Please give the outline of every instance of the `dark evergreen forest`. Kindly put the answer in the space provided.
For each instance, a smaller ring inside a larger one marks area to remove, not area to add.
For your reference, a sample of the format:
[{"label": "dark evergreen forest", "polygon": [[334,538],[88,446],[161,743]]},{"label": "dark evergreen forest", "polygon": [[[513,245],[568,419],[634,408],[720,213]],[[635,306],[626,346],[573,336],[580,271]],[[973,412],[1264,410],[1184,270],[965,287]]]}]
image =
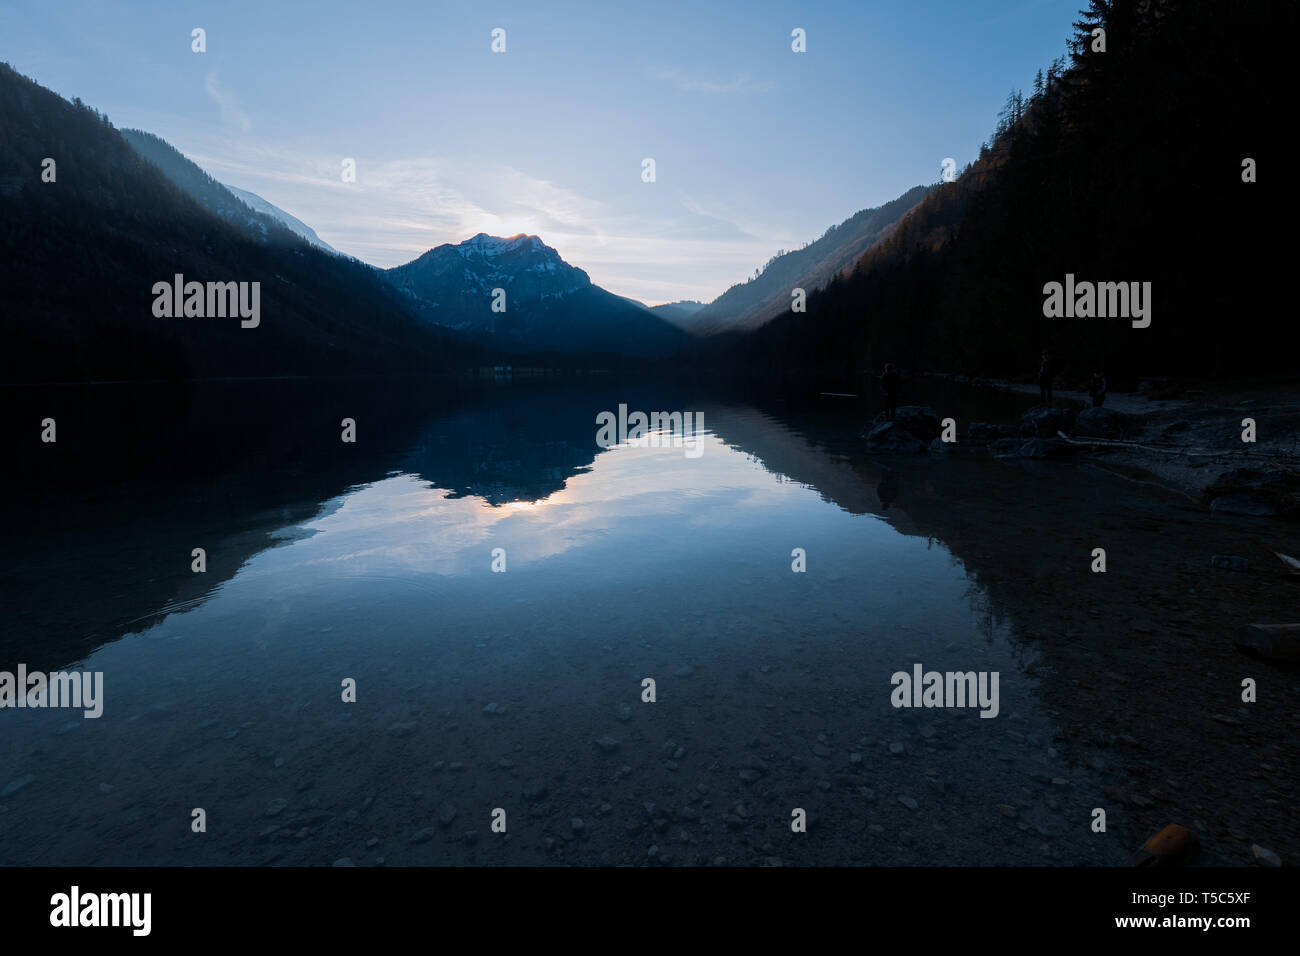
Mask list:
[{"label": "dark evergreen forest", "polygon": [[[1287,190],[1285,44],[1293,34],[1294,5],[1256,0],[1092,0],[1075,25],[1068,53],[1040,73],[1028,94],[1012,91],[994,132],[977,161],[918,205],[890,238],[867,252],[851,272],[810,298],[806,314],[785,313],[750,337],[730,337],[713,348],[756,377],[815,376],[820,382],[849,384],[863,371],[891,361],[906,367],[982,376],[1013,376],[1034,371],[1042,348],[1052,347],[1068,380],[1083,380],[1095,367],[1107,370],[1116,384],[1143,374],[1194,377],[1241,376],[1294,370],[1295,359],[1281,225],[1290,220]],[[1044,318],[1043,285],[1071,274],[1088,281],[1151,281],[1152,324],[1139,330],[1123,319]],[[1258,182],[1243,182],[1243,160],[1258,163]],[[1105,52],[1094,52],[1094,29],[1105,29]]]}]

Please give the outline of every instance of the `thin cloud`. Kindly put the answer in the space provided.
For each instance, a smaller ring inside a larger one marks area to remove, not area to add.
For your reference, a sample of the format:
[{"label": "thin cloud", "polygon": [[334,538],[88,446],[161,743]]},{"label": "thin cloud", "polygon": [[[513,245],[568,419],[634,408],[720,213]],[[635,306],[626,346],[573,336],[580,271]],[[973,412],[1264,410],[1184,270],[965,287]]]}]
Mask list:
[{"label": "thin cloud", "polygon": [[724,82],[686,73],[679,68],[661,68],[650,72],[650,78],[657,81],[669,83],[681,92],[695,93],[722,94],[765,92],[773,88],[771,81],[756,81],[746,73]]},{"label": "thin cloud", "polygon": [[251,120],[239,107],[234,95],[220,86],[216,72],[211,70],[206,76],[204,82],[204,90],[219,108],[223,124],[238,128],[243,133],[248,133],[251,129]]},{"label": "thin cloud", "polygon": [[535,234],[607,290],[651,303],[684,299],[710,300],[791,241],[784,230],[745,220],[721,203],[684,196],[654,215],[631,214],[562,184],[534,176],[514,165],[439,157],[413,157],[379,160],[360,152],[356,157],[357,181],[343,184],[339,175],[341,156],[244,139],[234,140],[206,131],[175,139],[174,144],[219,181],[254,192],[312,226],[326,243],[381,268],[407,263],[438,244],[459,242],[481,231],[494,235]]}]

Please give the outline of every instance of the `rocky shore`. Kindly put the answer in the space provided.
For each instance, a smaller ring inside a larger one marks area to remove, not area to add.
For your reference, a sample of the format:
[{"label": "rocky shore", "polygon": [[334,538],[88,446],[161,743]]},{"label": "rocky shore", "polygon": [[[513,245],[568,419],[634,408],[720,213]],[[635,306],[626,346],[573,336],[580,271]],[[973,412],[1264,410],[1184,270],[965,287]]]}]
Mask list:
[{"label": "rocky shore", "polygon": [[[1215,512],[1256,517],[1300,518],[1300,388],[1275,384],[1261,388],[1227,386],[1213,391],[1191,390],[1174,399],[1160,399],[1137,393],[1110,395],[1102,408],[1093,408],[1085,393],[1059,391],[1052,407],[1034,406],[1015,422],[955,422],[956,441],[941,438],[944,419],[927,406],[901,406],[892,422],[879,414],[864,432],[868,451],[878,453],[944,453],[985,449],[997,459],[1076,459],[1178,492]],[[984,386],[1030,393],[1032,387],[1010,383],[980,382]]]}]

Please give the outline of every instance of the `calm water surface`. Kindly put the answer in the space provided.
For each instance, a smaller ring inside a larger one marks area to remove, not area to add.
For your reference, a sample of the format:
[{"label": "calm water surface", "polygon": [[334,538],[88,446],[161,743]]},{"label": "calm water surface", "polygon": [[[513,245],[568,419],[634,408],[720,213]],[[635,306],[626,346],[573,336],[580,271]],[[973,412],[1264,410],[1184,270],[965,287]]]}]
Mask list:
[{"label": "calm water surface", "polygon": [[[105,713],[95,721],[66,710],[0,710],[0,862],[7,864],[387,864],[1100,864],[1122,862],[1128,847],[1093,837],[1084,822],[1096,799],[1095,773],[1068,760],[1025,653],[961,559],[894,502],[920,481],[860,454],[861,409],[831,402],[784,415],[746,404],[596,386],[509,388],[360,416],[356,446],[337,439],[346,400],[248,402],[226,397],[157,416],[154,443],[97,467],[75,458],[17,504],[5,541],[7,629],[0,666],[102,671]],[[980,720],[977,710],[894,709],[890,676],[919,662],[927,669],[999,672],[999,717]],[[595,415],[622,402],[641,409],[703,412],[702,449],[595,446]],[[925,465],[959,487],[988,480],[988,457]],[[60,425],[77,454],[81,406],[70,400]],[[190,573],[193,547],[207,548],[208,573]],[[791,832],[793,809],[808,812],[809,833]],[[191,831],[193,809],[206,810],[207,832]],[[341,701],[341,682],[356,680],[357,702]],[[791,572],[794,548],[806,552],[807,573]],[[641,701],[643,679],[656,681],[657,702]],[[505,810],[506,834],[491,832],[494,809]],[[228,422],[217,432],[187,425],[193,419]],[[492,572],[494,549],[503,549],[506,572]]]}]

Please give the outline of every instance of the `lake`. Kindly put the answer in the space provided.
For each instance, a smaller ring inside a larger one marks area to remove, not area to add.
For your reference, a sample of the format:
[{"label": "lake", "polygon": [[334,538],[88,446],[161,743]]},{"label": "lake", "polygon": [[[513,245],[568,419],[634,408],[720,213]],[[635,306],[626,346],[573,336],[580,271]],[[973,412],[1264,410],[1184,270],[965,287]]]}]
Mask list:
[{"label": "lake", "polygon": [[[859,436],[871,403],[816,395],[772,400],[597,378],[453,386],[230,384],[191,389],[101,387],[9,395],[28,427],[6,492],[2,669],[102,672],[102,717],[59,708],[0,709],[0,861],[7,865],[467,865],[624,864],[767,865],[1121,865],[1146,835],[1102,790],[1131,761],[1110,737],[1105,757],[1086,750],[1089,702],[1062,691],[1098,673],[1069,650],[1098,620],[1086,610],[1132,598],[1120,581],[1040,613],[1026,603],[1069,565],[1070,588],[1086,587],[1094,526],[1141,548],[1153,521],[1176,527],[1175,553],[1214,533],[1207,519],[1128,481],[1053,463],[1001,463],[983,452],[892,461],[865,456]],[[597,444],[597,415],[620,408],[702,415],[698,447]],[[896,706],[894,674],[996,674],[997,706]],[[1024,405],[1004,394],[946,389],[922,396],[948,414],[1010,418]],[[58,422],[58,443],[42,447],[34,424],[48,414]],[[1110,833],[1092,832],[1092,810],[1111,807]],[[1035,641],[1035,628],[1075,642],[1061,649]],[[356,442],[341,441],[343,418],[354,420]],[[193,549],[204,548],[206,570],[195,574]]]}]

